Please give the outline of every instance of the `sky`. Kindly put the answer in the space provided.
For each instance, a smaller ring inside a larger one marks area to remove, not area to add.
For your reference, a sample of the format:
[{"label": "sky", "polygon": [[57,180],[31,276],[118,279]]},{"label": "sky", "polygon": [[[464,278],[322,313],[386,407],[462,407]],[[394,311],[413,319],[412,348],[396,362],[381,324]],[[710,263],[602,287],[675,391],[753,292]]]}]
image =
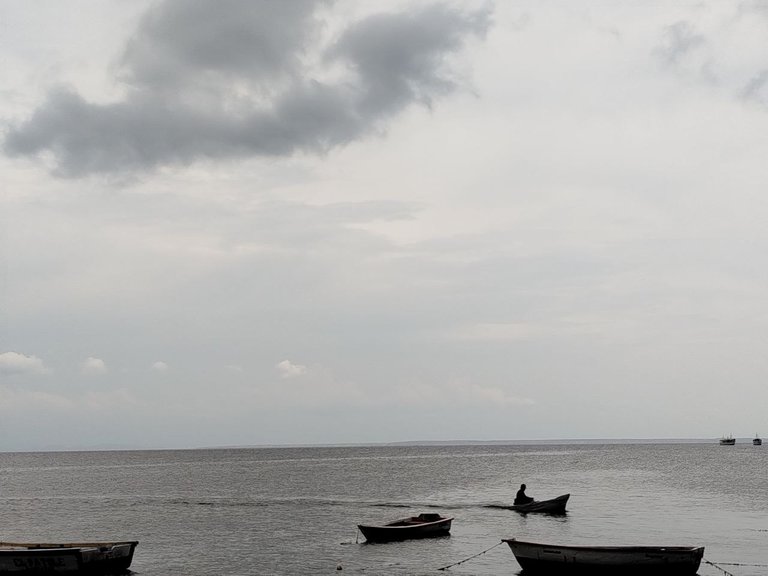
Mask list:
[{"label": "sky", "polygon": [[768,197],[768,9],[763,2],[400,0],[384,3],[347,0],[0,0],[0,450],[156,448],[419,441],[620,438],[706,438],[768,434]]}]

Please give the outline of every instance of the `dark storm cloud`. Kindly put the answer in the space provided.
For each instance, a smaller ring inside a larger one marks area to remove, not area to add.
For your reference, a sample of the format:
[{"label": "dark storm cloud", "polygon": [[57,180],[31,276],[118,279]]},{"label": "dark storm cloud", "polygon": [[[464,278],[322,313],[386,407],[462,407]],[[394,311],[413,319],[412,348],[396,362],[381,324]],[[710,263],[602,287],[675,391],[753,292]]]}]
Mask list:
[{"label": "dark storm cloud", "polygon": [[120,76],[129,88],[123,101],[107,104],[91,103],[70,88],[52,91],[43,105],[26,121],[8,130],[4,150],[10,155],[52,155],[58,175],[76,177],[97,173],[123,173],[151,170],[164,165],[183,165],[202,158],[212,159],[291,154],[296,151],[323,152],[363,136],[414,102],[430,104],[432,100],[457,88],[446,58],[459,51],[470,36],[483,36],[489,24],[490,10],[462,11],[440,3],[407,12],[374,15],[348,25],[329,46],[320,42],[323,23],[318,14],[330,1],[168,0],[147,15],[129,42],[123,56]]}]

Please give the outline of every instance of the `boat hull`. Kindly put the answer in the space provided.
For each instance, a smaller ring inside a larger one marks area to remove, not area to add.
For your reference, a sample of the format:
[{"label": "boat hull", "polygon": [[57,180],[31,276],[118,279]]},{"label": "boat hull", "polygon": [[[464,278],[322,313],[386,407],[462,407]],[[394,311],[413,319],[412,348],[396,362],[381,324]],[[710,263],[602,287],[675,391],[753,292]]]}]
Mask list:
[{"label": "boat hull", "polygon": [[570,494],[565,494],[553,499],[542,501],[536,501],[526,504],[509,506],[509,509],[524,513],[537,513],[560,514],[564,514],[566,511],[566,505],[569,498]]},{"label": "boat hull", "polygon": [[598,547],[576,546],[561,546],[519,541],[514,539],[505,539],[522,569],[524,574],[571,575],[600,575],[615,574],[638,576],[695,576],[703,557],[704,547],[608,546]]},{"label": "boat hull", "polygon": [[[377,526],[367,525],[357,525],[368,542],[388,542],[437,537],[449,535],[453,518],[439,517],[430,521],[426,521],[421,517],[413,517],[400,520],[384,525]],[[438,515],[427,515],[433,517]]]},{"label": "boat hull", "polygon": [[131,564],[137,541],[123,542],[68,544],[37,544],[0,542],[0,575],[9,575],[22,576],[32,574],[38,575],[69,574],[96,575],[125,573]]}]

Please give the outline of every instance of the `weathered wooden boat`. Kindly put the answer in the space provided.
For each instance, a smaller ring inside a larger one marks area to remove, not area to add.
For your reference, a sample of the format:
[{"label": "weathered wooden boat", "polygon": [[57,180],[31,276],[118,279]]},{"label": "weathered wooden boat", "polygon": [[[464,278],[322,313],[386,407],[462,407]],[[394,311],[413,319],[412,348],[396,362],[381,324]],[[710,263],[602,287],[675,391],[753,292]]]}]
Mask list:
[{"label": "weathered wooden boat", "polygon": [[703,558],[704,547],[670,546],[565,546],[527,542],[514,539],[504,539],[512,551],[524,574],[569,575],[604,575],[689,576],[695,575]]},{"label": "weathered wooden boat", "polygon": [[723,437],[719,440],[719,444],[722,445],[735,445],[735,441],[736,442],[735,438],[730,435],[729,436]]},{"label": "weathered wooden boat", "polygon": [[552,499],[540,501],[535,501],[525,504],[512,505],[507,508],[518,512],[525,513],[533,512],[555,514],[564,514],[566,511],[566,504],[571,494],[565,494]]},{"label": "weathered wooden boat", "polygon": [[28,543],[0,542],[0,575],[10,575],[19,576],[28,575],[77,574],[90,575],[119,574],[127,571],[132,561],[137,541],[118,542],[58,543]]},{"label": "weathered wooden boat", "polygon": [[418,515],[398,520],[382,525],[357,525],[368,542],[386,542],[445,536],[449,534],[453,517],[444,517],[436,513],[423,513]]}]

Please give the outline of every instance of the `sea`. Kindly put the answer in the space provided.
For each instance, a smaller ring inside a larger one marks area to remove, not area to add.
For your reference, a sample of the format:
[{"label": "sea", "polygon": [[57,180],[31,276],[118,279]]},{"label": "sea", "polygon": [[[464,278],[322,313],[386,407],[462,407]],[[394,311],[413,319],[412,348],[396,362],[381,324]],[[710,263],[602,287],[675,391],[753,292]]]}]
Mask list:
[{"label": "sea", "polygon": [[[720,446],[715,442],[690,442],[433,445],[400,445],[137,451],[0,453],[1,541],[86,541],[139,540],[131,570],[141,576],[362,575],[467,575],[490,576],[517,574],[521,571],[503,538],[515,538],[557,544],[610,545],[693,545],[706,547],[700,575],[768,576],[768,446],[756,447],[742,440],[734,446]],[[378,524],[423,512],[434,512],[454,517],[450,537],[368,545],[356,525]],[[506,509],[521,483],[527,483],[527,493],[540,500],[571,493],[565,516],[525,515]]]}]

